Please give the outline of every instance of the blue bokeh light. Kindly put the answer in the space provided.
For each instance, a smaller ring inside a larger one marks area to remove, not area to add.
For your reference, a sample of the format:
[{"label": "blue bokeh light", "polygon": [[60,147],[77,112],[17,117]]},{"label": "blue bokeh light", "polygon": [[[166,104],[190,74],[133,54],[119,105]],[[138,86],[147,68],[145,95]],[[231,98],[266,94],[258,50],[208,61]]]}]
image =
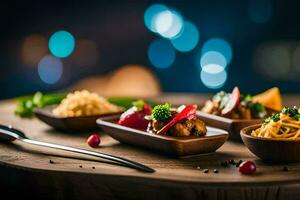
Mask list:
[{"label": "blue bokeh light", "polygon": [[183,21],[182,17],[178,12],[171,10],[166,10],[162,12],[161,12],[156,15],[154,19],[155,31],[160,35],[163,37],[170,39],[177,37],[181,32],[183,28]]},{"label": "blue bokeh light", "polygon": [[158,68],[167,68],[171,66],[175,60],[176,54],[175,50],[169,41],[165,39],[158,39],[160,40],[156,40],[151,43],[148,49],[148,57],[152,65]]},{"label": "blue bokeh light", "polygon": [[256,23],[265,23],[269,21],[272,17],[273,10],[272,5],[272,1],[270,0],[251,0],[250,2],[249,0],[248,11],[248,15],[251,20]]},{"label": "blue bokeh light", "polygon": [[51,55],[46,55],[39,61],[38,66],[38,74],[42,81],[48,84],[54,84],[59,81],[62,75],[63,71],[63,64],[61,60]]},{"label": "blue bokeh light", "polygon": [[205,42],[204,46],[203,44],[202,52],[201,50],[202,55],[209,51],[216,51],[223,55],[226,59],[226,63],[229,64],[232,58],[232,49],[229,43],[226,41],[220,38],[214,38]]},{"label": "blue bokeh light", "polygon": [[224,67],[220,65],[216,64],[208,64],[206,65],[201,69],[207,73],[213,74],[217,74],[223,71],[224,69]]},{"label": "blue bokeh light", "polygon": [[202,83],[207,87],[213,89],[217,89],[223,87],[227,79],[227,74],[225,70],[223,68],[223,70],[217,73],[208,73],[207,71],[203,70],[201,71],[200,76]]},{"label": "blue bokeh light", "polygon": [[72,34],[66,31],[60,30],[62,31],[58,31],[51,35],[50,39],[49,40],[49,49],[51,53],[55,56],[60,58],[64,58],[68,56],[74,51],[75,45],[75,40]]},{"label": "blue bokeh light", "polygon": [[200,60],[200,64],[202,68],[206,66],[207,65],[211,64],[215,64],[223,67],[224,68],[225,68],[227,64],[226,57],[225,59],[224,55],[217,51],[208,51],[202,55]]},{"label": "blue bokeh light", "polygon": [[171,40],[172,44],[177,50],[182,52],[186,52],[190,51],[194,49],[198,43],[199,39],[199,32],[196,26],[190,22],[186,21],[185,20],[183,27],[183,29],[179,36]]},{"label": "blue bokeh light", "polygon": [[156,32],[155,27],[155,22],[156,16],[160,13],[165,11],[169,9],[164,5],[160,4],[155,4],[153,5],[152,5],[145,11],[144,16],[144,21],[145,25],[150,31],[155,32]]}]

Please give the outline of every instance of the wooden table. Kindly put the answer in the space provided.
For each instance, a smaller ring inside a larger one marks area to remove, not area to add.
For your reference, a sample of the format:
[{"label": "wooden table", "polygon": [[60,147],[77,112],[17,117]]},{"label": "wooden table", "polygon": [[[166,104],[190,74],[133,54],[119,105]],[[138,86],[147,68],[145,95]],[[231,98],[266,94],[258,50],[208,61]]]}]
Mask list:
[{"label": "wooden table", "polygon": [[[57,150],[50,150],[40,147],[25,145],[20,142],[15,142],[11,144],[0,144],[0,190],[2,195],[8,194],[12,197],[20,196],[35,199],[59,199],[63,198],[78,199],[176,199],[293,199],[300,198],[300,164],[287,164],[290,170],[286,172],[282,171],[283,164],[268,164],[261,161],[252,154],[240,143],[228,142],[215,153],[178,158],[171,158],[146,150],[122,144],[109,137],[105,133],[101,133],[102,137],[102,145],[96,151],[118,155],[133,160],[146,164],[154,168],[156,172],[152,174],[144,173],[88,157],[64,152]],[[22,130],[32,139],[57,143],[83,148],[90,149],[86,143],[86,139],[90,133],[82,134],[57,132],[36,119],[21,119],[13,115],[14,105],[13,101],[1,101],[0,106],[0,124],[10,124],[14,127]],[[227,168],[220,166],[221,162],[229,159],[240,160],[254,160],[257,165],[257,173],[251,176],[241,175],[235,165]],[[160,100],[178,101],[182,99],[188,103],[203,101],[203,96],[165,96]],[[209,173],[204,173],[195,167],[198,167],[210,169]],[[286,98],[290,104],[295,97]],[[218,169],[220,173],[213,173],[213,169]],[[55,162],[53,164],[49,163],[49,159]]]}]

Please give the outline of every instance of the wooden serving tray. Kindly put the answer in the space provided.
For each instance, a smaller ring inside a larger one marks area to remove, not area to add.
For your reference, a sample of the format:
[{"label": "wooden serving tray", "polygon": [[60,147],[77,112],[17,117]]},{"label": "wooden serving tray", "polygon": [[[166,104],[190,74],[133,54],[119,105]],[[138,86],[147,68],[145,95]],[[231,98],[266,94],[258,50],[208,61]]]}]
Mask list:
[{"label": "wooden serving tray", "polygon": [[151,149],[162,153],[174,156],[183,156],[196,154],[207,153],[213,152],[223,145],[228,138],[228,133],[224,130],[208,127],[207,135],[200,137],[195,136],[183,137],[179,137],[165,136],[149,133],[143,130],[139,130],[123,126],[116,123],[120,116],[121,115],[114,115],[112,116],[102,117],[97,120],[97,124],[109,135],[113,138],[121,142],[138,146],[145,148]]},{"label": "wooden serving tray", "polygon": [[206,113],[201,111],[197,111],[197,116],[202,120],[209,126],[211,126],[219,128],[228,131],[230,140],[241,141],[240,130],[251,125],[262,123],[263,119],[253,119],[249,120],[243,119],[231,119],[211,114]]}]

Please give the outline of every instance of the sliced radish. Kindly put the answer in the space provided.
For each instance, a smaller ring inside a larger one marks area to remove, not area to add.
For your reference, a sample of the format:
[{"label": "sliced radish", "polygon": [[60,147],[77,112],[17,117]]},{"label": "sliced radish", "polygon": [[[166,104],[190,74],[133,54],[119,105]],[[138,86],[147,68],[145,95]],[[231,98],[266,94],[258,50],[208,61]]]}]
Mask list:
[{"label": "sliced radish", "polygon": [[232,92],[229,96],[229,98],[228,102],[224,108],[221,112],[222,115],[225,115],[229,113],[237,107],[240,101],[240,92],[238,88],[239,87],[234,87],[233,91]]}]

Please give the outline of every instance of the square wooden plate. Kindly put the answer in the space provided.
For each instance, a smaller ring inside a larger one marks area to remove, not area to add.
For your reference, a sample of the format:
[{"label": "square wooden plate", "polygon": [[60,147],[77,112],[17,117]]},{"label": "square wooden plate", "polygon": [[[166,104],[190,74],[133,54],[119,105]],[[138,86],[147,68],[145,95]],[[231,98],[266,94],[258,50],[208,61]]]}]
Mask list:
[{"label": "square wooden plate", "polygon": [[100,115],[89,116],[75,117],[61,117],[55,116],[52,112],[52,111],[55,106],[47,106],[47,107],[35,109],[34,112],[36,117],[47,124],[57,129],[62,130],[68,132],[79,132],[93,130],[99,128],[96,123],[96,120],[100,117],[104,116],[115,115],[116,113]]},{"label": "square wooden plate", "polygon": [[157,151],[161,153],[170,155],[175,156],[183,156],[197,154],[214,152],[215,151],[224,144],[228,137],[228,133],[225,131],[217,128],[207,127],[208,129],[206,136],[198,137],[197,136],[181,137],[163,136],[150,133],[143,130],[139,130],[127,127],[117,124],[120,115],[114,115],[110,116],[102,117],[97,120],[97,124],[109,135],[113,138],[123,143],[131,144],[137,146]]}]

